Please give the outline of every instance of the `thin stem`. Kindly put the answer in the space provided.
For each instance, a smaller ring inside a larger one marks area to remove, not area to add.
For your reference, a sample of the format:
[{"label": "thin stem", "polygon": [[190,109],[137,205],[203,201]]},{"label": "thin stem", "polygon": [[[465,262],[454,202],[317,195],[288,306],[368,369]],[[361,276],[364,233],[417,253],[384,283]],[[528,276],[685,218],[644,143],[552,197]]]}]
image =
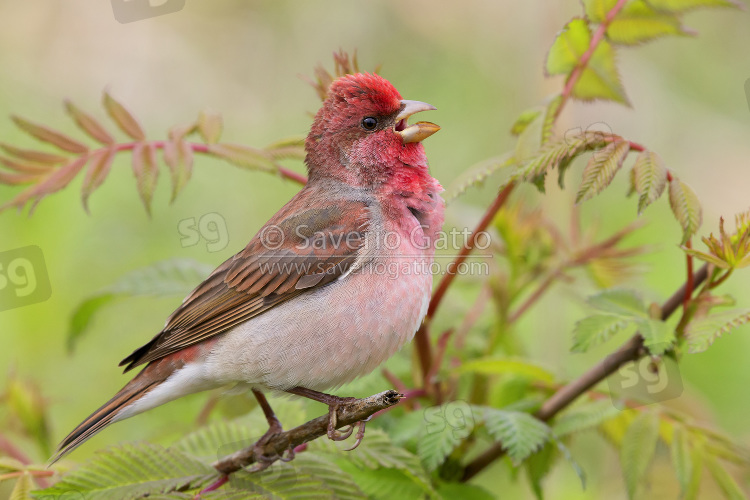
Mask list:
[{"label": "thin stem", "polygon": [[[535,415],[540,420],[546,421],[552,418],[582,395],[627,363],[638,359],[647,352],[643,347],[643,338],[638,332],[625,344],[612,354],[594,366],[577,379],[564,386],[545,402]],[[501,442],[497,442],[467,465],[464,469],[462,480],[467,481],[478,474],[505,453]],[[686,282],[661,306],[661,319],[668,319],[680,306],[685,298],[690,296]],[[693,275],[693,284],[695,288],[706,280],[708,275],[708,265],[704,265]]]},{"label": "thin stem", "polygon": [[[693,276],[693,258],[691,254],[686,254],[686,274],[687,272],[686,288],[687,292],[683,301],[683,307],[685,311],[687,311],[692,293],[694,289]],[[690,239],[684,244],[688,248],[692,248],[692,243]]]}]

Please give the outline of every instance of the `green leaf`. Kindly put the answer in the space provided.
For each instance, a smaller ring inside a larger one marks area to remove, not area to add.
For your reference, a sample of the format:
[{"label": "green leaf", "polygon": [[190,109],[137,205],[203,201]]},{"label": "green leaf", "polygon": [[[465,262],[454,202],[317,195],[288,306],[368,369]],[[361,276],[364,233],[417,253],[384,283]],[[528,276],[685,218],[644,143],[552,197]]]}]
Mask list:
[{"label": "green leaf", "polygon": [[572,95],[582,100],[587,101],[598,99],[612,100],[630,106],[629,102],[621,82],[617,69],[614,49],[608,41],[602,40],[595,50],[588,64],[582,72],[580,77],[573,88]]},{"label": "green leaf", "polygon": [[33,487],[31,475],[27,472],[25,472],[20,476],[19,476],[10,495],[9,500],[33,500],[31,493]]},{"label": "green leaf", "polygon": [[672,12],[683,12],[698,8],[726,7],[740,8],[744,9],[744,4],[735,0],[649,0],[649,2],[655,9]]},{"label": "green leaf", "polygon": [[[428,471],[435,471],[454,450],[471,432],[474,426],[474,418],[470,407],[462,402],[452,402],[424,409],[424,420],[428,423],[424,427],[424,432],[418,442],[417,453]],[[459,417],[459,422],[453,422],[455,416]],[[460,415],[453,415],[457,410]],[[456,407],[458,403],[463,405]]]},{"label": "green leaf", "polygon": [[587,200],[598,194],[608,186],[614,178],[615,175],[622,165],[629,152],[630,148],[628,141],[613,141],[600,151],[593,154],[583,172],[583,179],[576,197],[576,204]]},{"label": "green leaf", "polygon": [[574,328],[573,335],[574,342],[571,351],[581,353],[585,352],[590,348],[603,343],[610,339],[616,333],[626,327],[632,320],[632,318],[609,314],[595,314],[577,322]]},{"label": "green leaf", "polygon": [[607,400],[599,400],[575,408],[564,413],[556,418],[552,427],[552,431],[555,436],[559,438],[572,434],[595,428],[608,420],[619,416],[620,410],[613,405],[611,401]]},{"label": "green leaf", "polygon": [[632,171],[634,188],[639,195],[638,212],[640,215],[646,207],[652,203],[662,195],[666,186],[668,172],[660,156],[654,152],[648,151],[643,151],[638,156]]},{"label": "green leaf", "polygon": [[557,449],[552,442],[547,442],[540,450],[530,455],[524,463],[524,467],[532,490],[538,500],[543,500],[544,496],[543,493],[542,482],[549,473],[557,457]]},{"label": "green leaf", "polygon": [[705,456],[705,462],[710,473],[715,481],[722,491],[726,499],[733,500],[747,500],[748,497],[743,493],[741,488],[736,481],[718,461],[714,456],[709,454]]},{"label": "green leaf", "polygon": [[552,137],[553,129],[557,114],[563,101],[562,95],[558,94],[551,99],[545,108],[544,117],[542,124],[542,132],[541,143],[544,144],[548,142]]},{"label": "green leaf", "polygon": [[93,459],[65,476],[52,487],[35,492],[36,498],[46,500],[55,500],[67,492],[76,491],[88,500],[109,500],[115,498],[123,500],[133,499],[156,493],[164,493],[185,487],[190,488],[217,477],[216,469],[176,450],[164,448],[153,444],[142,444],[114,447],[98,453]]},{"label": "green leaf", "polygon": [[659,436],[659,422],[658,417],[654,412],[644,411],[638,415],[628,428],[624,436],[620,452],[621,464],[623,471],[629,499],[634,498],[639,486],[643,483],[644,476],[654,454]]},{"label": "green leaf", "polygon": [[480,162],[462,172],[451,184],[447,189],[447,193],[443,196],[447,204],[450,203],[463,194],[470,188],[484,185],[490,177],[499,172],[505,175],[499,177],[498,182],[500,189],[510,182],[515,169],[511,168],[516,166],[517,162],[509,153],[502,156],[488,159]]},{"label": "green leaf", "polygon": [[460,374],[467,373],[477,373],[489,375],[494,374],[502,374],[519,376],[550,383],[555,380],[554,374],[548,370],[538,365],[527,360],[520,359],[493,357],[473,359],[460,365],[455,371]]},{"label": "green leaf", "polygon": [[675,339],[674,330],[672,327],[663,321],[649,318],[636,321],[641,335],[644,339],[644,345],[653,355],[660,355],[670,348]]},{"label": "green leaf", "polygon": [[73,350],[80,339],[91,326],[91,322],[96,313],[116,298],[138,296],[162,296],[187,294],[211,272],[212,267],[190,259],[171,259],[132,271],[123,276],[112,285],[105,288],[94,294],[82,302],[73,313],[69,326],[67,342],[69,350]]},{"label": "green leaf", "polygon": [[680,224],[683,230],[683,236],[681,244],[685,244],[696,232],[701,225],[702,221],[702,208],[695,192],[686,184],[674,177],[669,184],[669,195],[670,205],[677,220]]},{"label": "green leaf", "polygon": [[591,306],[604,312],[637,319],[640,318],[649,318],[649,311],[638,294],[632,290],[624,289],[611,289],[603,291],[588,298],[587,301]]},{"label": "green leaf", "polygon": [[712,345],[714,341],[722,335],[728,333],[733,329],[750,322],[750,309],[742,309],[710,314],[705,317],[693,319],[688,325],[685,332],[688,348],[690,353],[704,352]]},{"label": "green leaf", "polygon": [[110,117],[125,134],[136,141],[145,141],[145,133],[136,119],[125,107],[113,98],[108,92],[104,92],[103,97],[103,104]]},{"label": "green leaf", "polygon": [[687,491],[694,473],[693,468],[693,462],[690,444],[688,438],[688,431],[682,426],[676,424],[673,428],[671,447],[671,459],[681,490],[681,496],[684,496]]},{"label": "green leaf", "polygon": [[560,176],[564,175],[562,170],[567,167],[574,158],[585,151],[602,147],[605,143],[603,134],[594,132],[587,132],[569,137],[565,137],[547,143],[525,162],[519,169],[524,180],[533,181],[541,177],[550,170],[556,167],[560,169]]},{"label": "green leaf", "polygon": [[605,19],[608,12],[612,10],[617,3],[617,0],[583,0],[583,2],[586,14],[590,21],[597,23],[601,23]]},{"label": "green leaf", "polygon": [[578,462],[575,459],[570,451],[560,439],[557,439],[554,435],[550,438],[555,444],[561,454],[564,458],[573,468],[579,478],[583,490],[587,489],[586,488],[587,477],[585,472]]},{"label": "green leaf", "polygon": [[[455,500],[459,499],[464,500],[494,500],[496,497],[480,486],[472,484],[460,483],[452,483],[441,483],[437,489],[438,496],[444,500]],[[396,497],[406,498],[405,496],[397,495]]]},{"label": "green leaf", "polygon": [[630,0],[612,21],[607,29],[607,36],[614,43],[618,44],[633,45],[645,42],[661,37],[671,35],[687,35],[692,34],[684,28],[678,18],[671,13],[657,11],[644,0]]},{"label": "green leaf", "polygon": [[558,34],[548,54],[546,65],[546,72],[550,75],[560,74],[565,75],[570,74],[577,65],[581,56],[585,53],[589,46],[591,39],[591,33],[588,24],[584,19],[574,18]]},{"label": "green leaf", "polygon": [[407,474],[403,471],[398,469],[382,468],[373,469],[369,468],[360,468],[351,463],[341,462],[340,467],[351,476],[358,486],[369,498],[377,500],[393,500],[399,498],[421,498],[425,497],[425,491]]},{"label": "green leaf", "polygon": [[208,144],[213,144],[218,143],[222,133],[223,127],[223,122],[221,114],[207,111],[202,111],[199,115],[197,126],[199,132],[204,141]]},{"label": "green leaf", "polygon": [[515,465],[519,465],[530,455],[541,448],[548,441],[550,434],[550,429],[545,423],[524,412],[501,410],[486,407],[483,412],[484,421],[488,431],[494,438],[500,442]]},{"label": "green leaf", "polygon": [[511,129],[511,134],[517,136],[521,134],[541,113],[541,109],[537,108],[526,110],[521,113],[516,120]]}]

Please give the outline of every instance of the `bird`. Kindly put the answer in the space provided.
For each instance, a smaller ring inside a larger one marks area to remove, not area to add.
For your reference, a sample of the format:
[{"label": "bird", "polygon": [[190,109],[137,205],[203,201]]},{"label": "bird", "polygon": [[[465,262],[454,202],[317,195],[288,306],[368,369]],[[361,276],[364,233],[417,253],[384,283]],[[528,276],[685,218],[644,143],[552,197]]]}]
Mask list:
[{"label": "bird", "polygon": [[[262,443],[283,429],[266,399],[265,393],[288,393],[322,402],[329,407],[328,439],[343,440],[353,433],[336,430],[336,408],[353,399],[324,393],[371,372],[411,340],[426,314],[431,295],[435,246],[444,221],[443,187],[431,175],[422,141],[441,129],[432,122],[407,123],[412,115],[437,108],[422,101],[405,100],[390,82],[376,73],[356,73],[334,79],[305,139],[305,162],[309,176],[306,185],[259,230],[244,249],[221,264],[189,294],[167,320],[163,330],[120,362],[126,372],[145,365],[120,391],[76,427],[60,444],[50,463],[60,459],[107,426],[189,394],[232,385],[253,392],[270,426],[258,443]],[[363,438],[365,422],[360,422],[355,448]]]}]

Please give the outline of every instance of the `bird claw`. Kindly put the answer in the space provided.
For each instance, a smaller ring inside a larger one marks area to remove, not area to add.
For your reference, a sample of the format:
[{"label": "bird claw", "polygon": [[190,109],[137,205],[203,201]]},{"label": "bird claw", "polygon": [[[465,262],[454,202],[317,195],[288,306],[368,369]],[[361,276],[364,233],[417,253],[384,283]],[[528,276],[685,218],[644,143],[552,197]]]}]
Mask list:
[{"label": "bird claw", "polygon": [[345,449],[344,451],[351,451],[357,448],[361,443],[363,439],[365,432],[365,427],[366,423],[369,418],[368,419],[358,422],[358,431],[355,437],[355,441],[354,445],[350,448]]}]

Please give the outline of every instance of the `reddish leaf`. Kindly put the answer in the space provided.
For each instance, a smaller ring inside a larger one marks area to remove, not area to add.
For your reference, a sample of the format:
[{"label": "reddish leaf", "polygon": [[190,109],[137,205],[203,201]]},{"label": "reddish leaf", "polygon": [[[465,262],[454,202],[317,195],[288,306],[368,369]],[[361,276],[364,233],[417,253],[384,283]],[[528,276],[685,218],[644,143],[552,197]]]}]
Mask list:
[{"label": "reddish leaf", "polygon": [[0,171],[0,183],[8,185],[17,185],[35,183],[43,177],[38,174],[14,174]]},{"label": "reddish leaf", "polygon": [[86,164],[89,158],[88,156],[82,156],[55,170],[43,181],[37,185],[22,192],[12,200],[0,207],[0,211],[4,210],[11,207],[23,208],[30,200],[35,200],[31,210],[46,196],[62,189],[69,184]]},{"label": "reddish leaf", "polygon": [[106,91],[103,97],[103,104],[109,115],[123,132],[136,141],[141,141],[145,140],[145,133],[136,119],[127,109],[109,95]]},{"label": "reddish leaf", "polygon": [[30,164],[19,162],[13,159],[7,158],[0,156],[0,164],[8,168],[17,172],[33,174],[44,174],[54,167],[45,165]]},{"label": "reddish leaf", "polygon": [[150,207],[158,176],[158,170],[156,162],[156,151],[152,143],[137,143],[132,151],[132,167],[136,178],[139,195],[149,215],[151,214]]},{"label": "reddish leaf", "polygon": [[100,149],[93,154],[82,185],[82,203],[87,213],[89,212],[88,203],[88,199],[94,190],[101,186],[110,171],[112,162],[116,153],[114,148]]},{"label": "reddish leaf", "polygon": [[79,127],[95,140],[105,145],[111,145],[115,143],[115,140],[98,121],[88,114],[79,109],[71,101],[67,100],[65,102],[66,109]]},{"label": "reddish leaf", "polygon": [[40,151],[30,150],[18,148],[4,143],[0,143],[0,148],[4,150],[7,153],[11,155],[24,160],[52,165],[58,164],[67,161],[67,157]]},{"label": "reddish leaf", "polygon": [[198,122],[197,123],[199,132],[204,141],[209,144],[214,144],[218,142],[222,133],[223,123],[221,114],[204,111],[199,114]]},{"label": "reddish leaf", "polygon": [[165,162],[169,168],[172,182],[172,193],[170,203],[174,201],[179,193],[180,193],[192,175],[193,161],[193,151],[189,144],[183,141],[177,142],[165,142],[163,154]]},{"label": "reddish leaf", "polygon": [[49,143],[63,150],[70,152],[80,154],[85,153],[89,150],[87,146],[61,133],[42,125],[36,124],[17,116],[12,116],[12,119],[16,125],[24,131],[41,141]]}]

